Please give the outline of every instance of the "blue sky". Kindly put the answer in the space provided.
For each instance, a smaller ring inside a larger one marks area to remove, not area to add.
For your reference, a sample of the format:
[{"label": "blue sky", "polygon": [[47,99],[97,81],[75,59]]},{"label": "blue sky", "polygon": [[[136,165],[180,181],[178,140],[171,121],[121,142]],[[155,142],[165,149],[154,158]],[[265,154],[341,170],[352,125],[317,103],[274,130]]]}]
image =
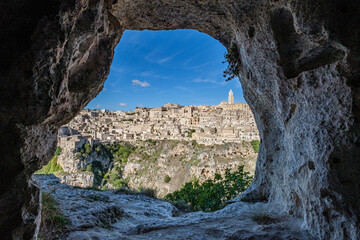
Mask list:
[{"label": "blue sky", "polygon": [[207,35],[194,30],[154,31],[134,31],[126,30],[115,50],[115,54],[109,75],[102,92],[88,104],[87,108],[94,109],[99,108],[103,109],[129,111],[138,106],[151,107],[158,107],[168,103],[176,103],[182,105],[213,105],[218,104],[223,100],[227,100],[227,96],[230,89],[234,91],[235,102],[245,102],[238,78],[228,82],[223,78],[223,72],[228,64],[223,63],[224,59],[225,47],[216,40]]}]

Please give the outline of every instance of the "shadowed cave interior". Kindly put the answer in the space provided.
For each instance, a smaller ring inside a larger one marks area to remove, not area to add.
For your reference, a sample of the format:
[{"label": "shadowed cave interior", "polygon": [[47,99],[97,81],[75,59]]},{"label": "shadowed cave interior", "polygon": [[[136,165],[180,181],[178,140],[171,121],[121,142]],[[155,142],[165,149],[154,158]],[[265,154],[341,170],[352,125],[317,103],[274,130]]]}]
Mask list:
[{"label": "shadowed cave interior", "polygon": [[57,128],[69,121],[100,92],[109,71],[113,56],[113,51],[125,29],[144,30],[194,29],[212,36],[228,48],[235,44],[239,55],[240,78],[245,98],[253,111],[262,138],[254,181],[250,187],[239,199],[268,202],[267,207],[302,219],[304,228],[316,239],[359,239],[360,179],[360,140],[359,28],[360,24],[359,17],[360,3],[356,1],[231,1],[141,1],[39,1],[35,3],[29,1],[15,2],[6,0],[1,3],[1,39],[0,132],[1,155],[0,170],[0,232],[4,239],[31,239],[38,230],[39,189],[29,182],[31,174],[47,162],[55,152]]}]

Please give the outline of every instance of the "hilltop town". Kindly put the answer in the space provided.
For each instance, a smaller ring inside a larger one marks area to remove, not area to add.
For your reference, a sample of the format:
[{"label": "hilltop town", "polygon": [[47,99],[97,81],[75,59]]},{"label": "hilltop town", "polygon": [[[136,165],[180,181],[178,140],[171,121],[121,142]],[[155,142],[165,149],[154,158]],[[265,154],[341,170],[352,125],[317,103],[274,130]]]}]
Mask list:
[{"label": "hilltop town", "polygon": [[187,141],[196,140],[198,143],[207,145],[220,144],[227,142],[233,142],[238,143],[244,141],[259,140],[259,135],[253,115],[248,105],[243,103],[234,103],[234,96],[231,89],[228,96],[228,101],[223,101],[218,105],[183,106],[176,104],[166,104],[161,107],[154,108],[138,107],[132,112],[127,112],[119,111],[111,112],[107,110],[94,110],[84,109],[67,125],[62,127],[59,132],[59,140],[60,146],[65,144],[69,141],[74,142],[80,141],[83,138],[90,139],[101,142],[106,142],[127,141],[152,139],[157,140],[183,140]]}]

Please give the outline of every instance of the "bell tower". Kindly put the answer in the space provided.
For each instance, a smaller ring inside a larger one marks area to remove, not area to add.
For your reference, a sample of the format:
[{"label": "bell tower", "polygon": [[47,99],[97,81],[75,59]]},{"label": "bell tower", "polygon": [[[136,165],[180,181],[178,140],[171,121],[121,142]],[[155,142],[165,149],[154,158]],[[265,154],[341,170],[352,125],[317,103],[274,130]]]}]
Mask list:
[{"label": "bell tower", "polygon": [[234,104],[234,98],[233,91],[230,89],[228,97],[228,104]]}]

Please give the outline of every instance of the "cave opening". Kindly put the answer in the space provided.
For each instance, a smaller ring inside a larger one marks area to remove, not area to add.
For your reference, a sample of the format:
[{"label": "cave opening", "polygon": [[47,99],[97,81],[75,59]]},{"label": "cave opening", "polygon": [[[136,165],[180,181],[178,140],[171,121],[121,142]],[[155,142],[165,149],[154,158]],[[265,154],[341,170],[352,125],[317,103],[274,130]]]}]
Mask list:
[{"label": "cave opening", "polygon": [[[29,239],[37,234],[39,223],[39,190],[30,179],[33,172],[47,162],[55,152],[57,129],[68,122],[99,93],[109,72],[114,49],[125,29],[142,30],[196,29],[213,37],[229,49],[233,44],[238,48],[242,88],[253,111],[262,139],[254,181],[244,194],[246,201],[256,202],[268,200],[267,207],[285,215],[301,218],[296,225],[299,231],[301,225],[317,239],[359,239],[359,205],[359,152],[359,67],[359,1],[346,1],[340,4],[338,0],[321,1],[173,1],[165,0],[157,1],[129,0],[117,1],[54,1],[48,5],[42,2],[3,0],[1,9],[2,55],[1,94],[1,164],[0,233],[4,238]],[[212,231],[204,225],[195,229],[185,225],[181,236],[222,236],[231,240],[247,233],[242,226],[234,226],[234,219],[244,203],[236,202],[220,213],[227,214],[227,226],[232,226],[233,232]],[[164,230],[163,226],[155,225],[138,227],[137,232],[154,238]],[[251,237],[266,239],[272,233],[252,232]],[[118,209],[103,209],[119,217],[122,212]],[[98,196],[88,196],[89,203],[98,203]],[[105,219],[101,218],[97,222],[106,229]],[[312,238],[296,235],[300,240]]]},{"label": "cave opening", "polygon": [[[213,208],[206,208],[207,212],[224,207],[224,199],[231,200],[246,189],[254,175],[260,138],[253,114],[243,98],[241,85],[237,78],[229,82],[224,72],[226,68],[225,59],[226,49],[216,40],[207,35],[194,30],[152,31],[134,31],[126,30],[116,48],[113,62],[102,92],[94,99],[69,123],[59,128],[57,150],[52,160],[35,174],[55,174],[62,183],[78,187],[105,190],[129,188],[137,190],[144,188],[154,190],[157,197],[163,198],[167,195],[179,190],[187,183],[192,182],[196,179],[201,182],[213,180],[218,173],[223,179],[227,170],[234,175],[238,173],[238,180],[233,180],[234,184],[243,180],[244,182],[233,189],[231,193],[217,198],[222,198]],[[241,179],[241,172],[246,172],[246,177]],[[206,210],[203,203],[200,210]],[[240,173],[239,167],[243,168]],[[193,210],[197,207],[191,206]]]}]

